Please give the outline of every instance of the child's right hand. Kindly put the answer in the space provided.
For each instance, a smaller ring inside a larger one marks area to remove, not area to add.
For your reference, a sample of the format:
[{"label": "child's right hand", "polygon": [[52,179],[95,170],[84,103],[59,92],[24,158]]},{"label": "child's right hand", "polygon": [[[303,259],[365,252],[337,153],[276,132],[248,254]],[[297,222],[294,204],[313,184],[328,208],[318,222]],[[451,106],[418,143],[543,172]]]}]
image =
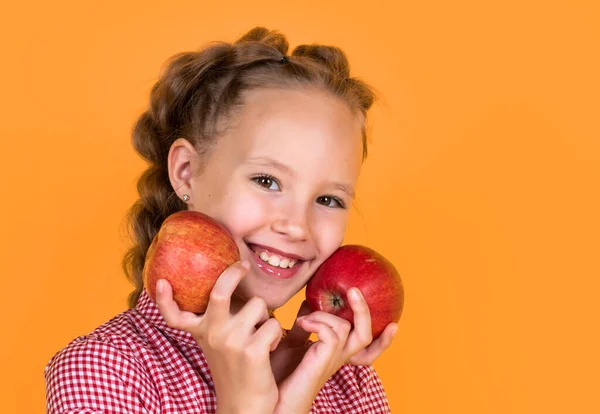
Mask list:
[{"label": "child's right hand", "polygon": [[270,364],[270,352],[277,347],[283,333],[280,323],[274,318],[270,318],[265,301],[257,297],[251,299],[233,316],[230,311],[231,297],[237,286],[248,270],[250,264],[237,262],[230,266],[220,275],[211,292],[206,312],[200,315],[180,310],[172,295],[172,288],[166,280],[159,281],[157,285],[157,304],[164,319],[170,327],[191,333],[201,347],[210,368],[217,396],[217,413],[226,412],[262,413],[273,412],[278,400],[278,390]]}]

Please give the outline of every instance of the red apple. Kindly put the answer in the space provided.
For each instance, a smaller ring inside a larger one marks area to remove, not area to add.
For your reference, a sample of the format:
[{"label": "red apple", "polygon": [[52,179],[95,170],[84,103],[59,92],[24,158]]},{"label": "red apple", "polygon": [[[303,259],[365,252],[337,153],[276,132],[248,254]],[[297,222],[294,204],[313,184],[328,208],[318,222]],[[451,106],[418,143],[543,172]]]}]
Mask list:
[{"label": "red apple", "polygon": [[323,262],[309,281],[306,288],[306,298],[311,311],[325,311],[347,320],[354,325],[354,315],[347,298],[348,290],[353,287],[359,288],[369,308],[371,316],[373,339],[377,338],[389,323],[399,321],[403,309],[404,299],[404,291],[402,282],[398,272],[390,261],[370,248],[359,245],[344,245],[339,248],[328,258]]},{"label": "red apple", "polygon": [[210,293],[216,281],[222,272],[229,266],[240,259],[240,254],[237,246],[227,229],[213,218],[197,211],[184,210],[174,213],[166,218],[151,244],[148,250],[143,271],[143,279],[145,287],[152,299],[156,301],[156,282],[160,279],[166,279],[171,285],[173,289],[173,297],[180,309],[196,313],[204,313],[207,307]]}]

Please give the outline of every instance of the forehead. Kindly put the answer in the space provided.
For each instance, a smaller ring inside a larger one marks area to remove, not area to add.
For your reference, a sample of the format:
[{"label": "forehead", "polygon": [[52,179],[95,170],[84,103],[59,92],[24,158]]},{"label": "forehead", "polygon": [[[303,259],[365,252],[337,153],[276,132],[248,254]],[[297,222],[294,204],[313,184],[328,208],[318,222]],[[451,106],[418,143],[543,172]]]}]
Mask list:
[{"label": "forehead", "polygon": [[361,127],[364,120],[362,114],[353,111],[340,99],[324,92],[301,90],[260,89],[249,92],[245,95],[243,110],[238,116],[235,124],[225,138],[230,155],[235,156],[238,163],[252,157],[269,156],[278,160],[296,170],[317,169],[324,174],[343,175],[345,180],[352,180],[356,178],[362,162],[362,138]]}]

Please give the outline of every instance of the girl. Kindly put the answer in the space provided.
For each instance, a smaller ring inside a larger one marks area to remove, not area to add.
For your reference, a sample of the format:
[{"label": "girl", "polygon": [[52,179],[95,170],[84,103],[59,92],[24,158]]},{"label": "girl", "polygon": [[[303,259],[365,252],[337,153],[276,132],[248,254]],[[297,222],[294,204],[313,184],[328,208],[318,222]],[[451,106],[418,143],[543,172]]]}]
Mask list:
[{"label": "girl", "polygon": [[[139,117],[132,134],[135,150],[151,164],[138,181],[139,199],[130,210],[135,245],[123,259],[124,269],[135,286],[127,310],[85,336],[77,338],[50,360],[45,372],[48,413],[56,413],[381,413],[390,412],[383,386],[370,364],[390,345],[397,324],[390,324],[379,338],[372,342],[369,310],[357,288],[348,292],[355,315],[354,330],[346,320],[323,312],[311,313],[303,302],[292,330],[285,331],[271,313],[302,289],[320,264],[341,245],[361,165],[367,153],[365,117],[374,100],[374,92],[365,83],[349,76],[349,64],[340,48],[316,45],[298,46],[288,58],[288,43],[282,35],[257,26],[233,44],[215,42],[197,52],[175,55],[151,92],[149,109]],[[207,310],[201,316],[179,310],[167,281],[158,281],[156,304],[150,299],[141,279],[146,251],[165,218],[178,210],[197,210],[216,218],[231,232],[243,259],[224,271],[212,290]],[[308,341],[311,333],[317,333],[318,342]]]}]

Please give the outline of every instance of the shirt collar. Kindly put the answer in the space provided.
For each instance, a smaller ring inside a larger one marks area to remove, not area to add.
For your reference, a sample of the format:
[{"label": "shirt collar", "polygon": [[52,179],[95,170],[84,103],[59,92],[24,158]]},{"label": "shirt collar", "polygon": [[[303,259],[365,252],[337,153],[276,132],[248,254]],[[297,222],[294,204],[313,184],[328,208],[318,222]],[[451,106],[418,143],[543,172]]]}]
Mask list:
[{"label": "shirt collar", "polygon": [[175,340],[191,345],[197,345],[197,341],[194,339],[193,335],[187,332],[169,327],[161,314],[157,304],[152,300],[145,288],[143,288],[136,305],[136,309],[142,316],[159,330]]}]

